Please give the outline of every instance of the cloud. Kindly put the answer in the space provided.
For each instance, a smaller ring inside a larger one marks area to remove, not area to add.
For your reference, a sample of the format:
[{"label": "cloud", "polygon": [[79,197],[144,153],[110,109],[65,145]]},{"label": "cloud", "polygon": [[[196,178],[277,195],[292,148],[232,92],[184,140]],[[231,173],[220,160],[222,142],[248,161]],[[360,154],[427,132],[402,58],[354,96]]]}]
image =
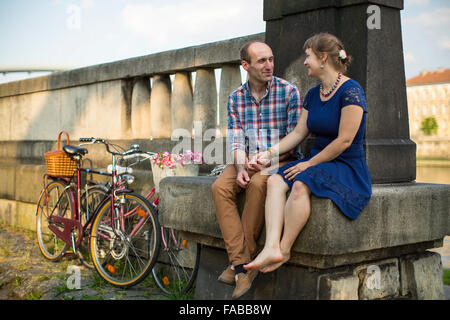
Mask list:
[{"label": "cloud", "polygon": [[450,37],[446,36],[442,37],[441,37],[438,42],[438,47],[442,49],[450,49]]},{"label": "cloud", "polygon": [[417,16],[405,19],[407,23],[427,28],[446,28],[450,27],[450,8],[438,8],[433,11],[423,13]]},{"label": "cloud", "polygon": [[430,1],[431,0],[405,0],[405,6],[412,5],[428,5]]},{"label": "cloud", "polygon": [[94,5],[94,0],[81,0],[81,7],[84,9],[92,8]]},{"label": "cloud", "polygon": [[[142,4],[127,4],[122,11],[123,24],[135,35],[143,38],[150,43],[152,47],[157,49],[164,46],[177,47],[194,43],[202,43],[251,34],[264,31],[264,22],[262,18],[263,1],[257,0],[248,1],[235,0],[221,1],[199,0],[191,0],[176,4],[172,2],[156,5],[148,3]],[[256,25],[254,21],[261,21]]]}]

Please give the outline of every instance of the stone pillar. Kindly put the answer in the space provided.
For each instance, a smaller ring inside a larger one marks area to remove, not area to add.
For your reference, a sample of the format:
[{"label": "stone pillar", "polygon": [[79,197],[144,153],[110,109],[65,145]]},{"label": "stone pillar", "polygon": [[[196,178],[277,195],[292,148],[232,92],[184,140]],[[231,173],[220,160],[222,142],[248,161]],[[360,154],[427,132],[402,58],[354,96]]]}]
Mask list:
[{"label": "stone pillar", "polygon": [[193,91],[192,86],[191,77],[190,73],[184,72],[178,72],[175,76],[171,101],[172,123],[172,127],[174,131],[179,128],[186,129],[189,133],[189,138],[191,135],[193,124]]},{"label": "stone pillar", "polygon": [[121,125],[120,136],[125,137],[130,135],[131,131],[131,118],[132,102],[131,104],[132,99],[133,79],[129,78],[130,79],[121,79],[121,100],[120,113]]},{"label": "stone pillar", "polygon": [[[275,57],[275,74],[284,77],[298,85],[303,97],[310,88],[317,83],[316,80],[308,78],[303,62],[305,56],[302,48],[305,40],[313,34],[321,32],[330,32],[342,40],[349,54],[354,57],[347,74],[362,85],[366,93],[368,105],[367,125],[365,142],[366,156],[373,183],[403,182],[415,180],[416,144],[410,139],[409,131],[400,14],[403,4],[402,0],[389,1],[385,0],[372,1],[366,0],[338,1],[330,0],[308,1],[264,0],[264,18],[266,22],[266,42],[272,47]],[[372,11],[367,8],[377,2],[374,9],[380,14],[380,29],[369,29],[368,22]]]},{"label": "stone pillar", "polygon": [[208,129],[216,128],[217,116],[217,93],[215,76],[214,69],[196,69],[196,77],[194,93],[194,121],[201,121],[203,132]]},{"label": "stone pillar", "polygon": [[131,120],[132,138],[147,139],[151,136],[150,129],[151,127],[150,122],[150,82],[149,78],[139,78],[134,84],[132,93],[131,106]]},{"label": "stone pillar", "polygon": [[226,134],[227,126],[227,108],[228,96],[241,85],[241,80],[240,65],[224,65],[222,68],[220,83],[219,96],[219,127],[223,136],[227,135]]},{"label": "stone pillar", "polygon": [[171,109],[170,105],[171,95],[171,84],[169,75],[158,75],[153,77],[153,86],[150,98],[150,129],[151,137],[156,138],[171,138]]}]

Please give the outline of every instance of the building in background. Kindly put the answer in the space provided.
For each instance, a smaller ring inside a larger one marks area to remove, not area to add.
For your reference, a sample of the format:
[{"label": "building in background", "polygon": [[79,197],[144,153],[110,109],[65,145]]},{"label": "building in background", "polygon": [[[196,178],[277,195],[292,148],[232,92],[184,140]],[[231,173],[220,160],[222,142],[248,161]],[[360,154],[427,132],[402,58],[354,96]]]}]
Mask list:
[{"label": "building in background", "polygon": [[423,71],[419,75],[409,79],[406,81],[409,118],[410,138],[417,144],[417,158],[439,158],[450,159],[450,69],[441,68],[435,71]]}]

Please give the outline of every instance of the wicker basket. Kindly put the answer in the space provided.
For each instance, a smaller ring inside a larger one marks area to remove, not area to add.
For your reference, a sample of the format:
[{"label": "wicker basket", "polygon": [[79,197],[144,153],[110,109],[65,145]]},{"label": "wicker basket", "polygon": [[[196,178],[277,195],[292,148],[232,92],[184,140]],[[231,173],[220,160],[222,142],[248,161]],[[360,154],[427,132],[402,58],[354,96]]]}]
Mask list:
[{"label": "wicker basket", "polygon": [[47,167],[47,175],[54,176],[71,177],[76,169],[77,165],[76,161],[68,156],[61,148],[60,142],[62,133],[66,135],[67,144],[70,144],[69,135],[66,131],[61,131],[58,136],[57,145],[57,150],[54,150],[44,153],[45,158]]}]

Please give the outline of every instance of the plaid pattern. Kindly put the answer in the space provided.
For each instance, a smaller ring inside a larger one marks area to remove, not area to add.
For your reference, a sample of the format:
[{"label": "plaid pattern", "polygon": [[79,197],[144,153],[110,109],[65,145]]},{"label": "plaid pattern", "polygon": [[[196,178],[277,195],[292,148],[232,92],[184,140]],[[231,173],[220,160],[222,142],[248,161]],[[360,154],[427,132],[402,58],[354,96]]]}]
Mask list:
[{"label": "plaid pattern", "polygon": [[[248,81],[236,90],[229,96],[227,108],[228,112],[228,126],[227,139],[230,153],[236,149],[240,149],[250,153],[254,153],[264,151],[268,148],[276,144],[286,135],[294,129],[299,119],[301,111],[301,100],[299,91],[295,85],[283,79],[274,76],[268,83],[266,93],[259,104],[252,95],[248,86]],[[248,145],[245,144],[247,139]]]}]

